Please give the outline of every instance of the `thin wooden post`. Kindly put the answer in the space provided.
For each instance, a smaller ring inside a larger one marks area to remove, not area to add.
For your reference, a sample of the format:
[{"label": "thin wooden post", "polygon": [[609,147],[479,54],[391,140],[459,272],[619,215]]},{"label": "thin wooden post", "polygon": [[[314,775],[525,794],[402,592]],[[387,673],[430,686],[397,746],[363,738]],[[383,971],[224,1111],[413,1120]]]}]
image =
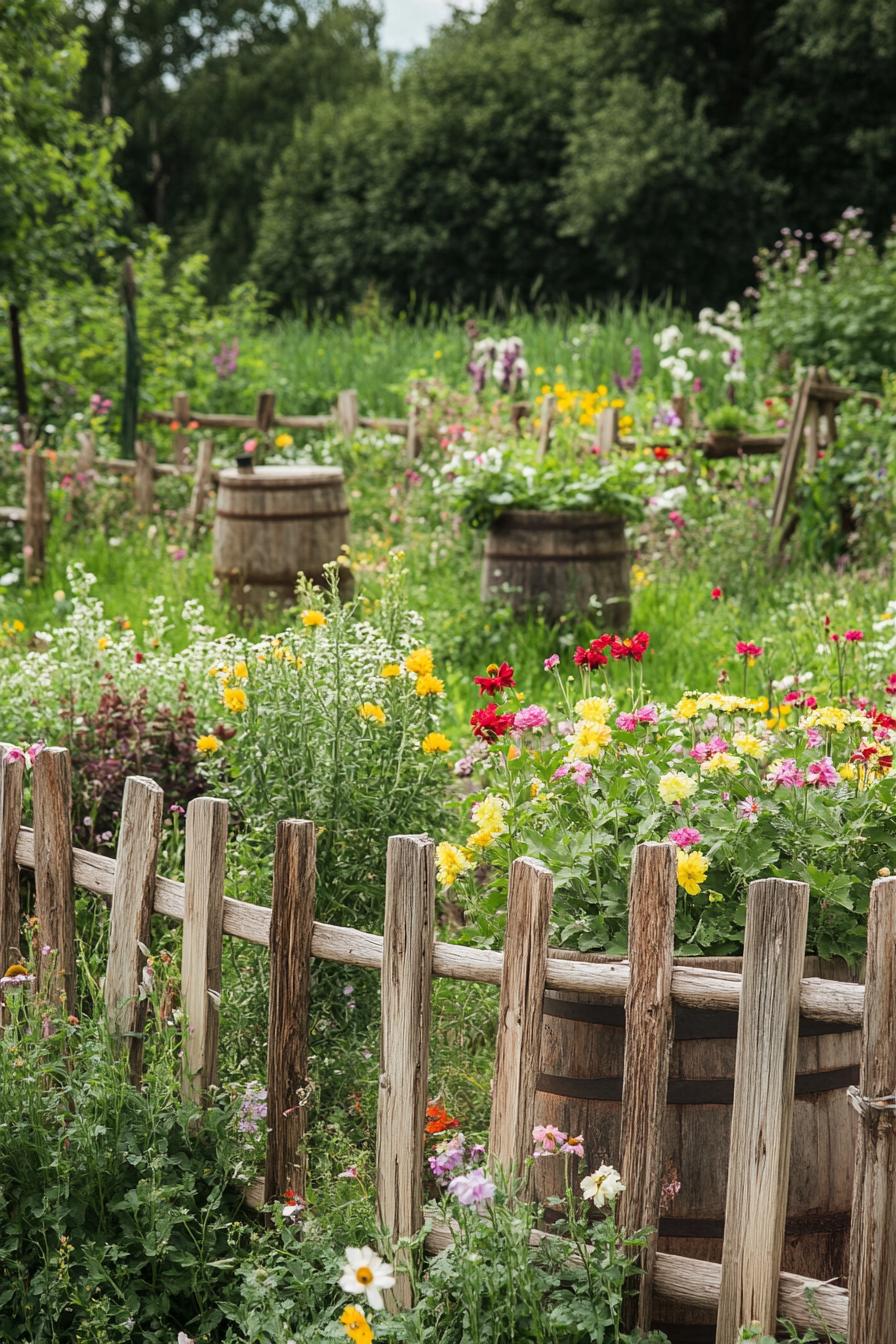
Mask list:
[{"label": "thin wooden post", "polygon": [[598,416],[597,430],[598,446],[601,454],[608,453],[619,440],[619,417],[618,410],[608,406]]},{"label": "thin wooden post", "polygon": [[288,820],[278,823],[275,853],[270,934],[270,982],[267,1057],[267,1140],[265,1170],[265,1204],[280,1198],[290,1186],[302,1200],[305,1193],[305,1160],[302,1149],[306,1128],[306,1096],[308,1072],[310,991],[310,963],[316,896],[316,832],[312,821]]},{"label": "thin wooden post", "polygon": [[501,985],[498,1035],[492,1096],[489,1154],[491,1164],[520,1179],[532,1147],[536,1084],[539,1068],[549,923],[553,896],[552,874],[542,864],[524,858],[513,861],[509,878],[508,907]]},{"label": "thin wooden post", "polygon": [[204,437],[198,447],[194,481],[190,502],[187,508],[187,524],[192,534],[196,534],[201,516],[205,508],[211,482],[213,449],[213,440]]},{"label": "thin wooden post", "polygon": [[135,507],[137,512],[144,515],[151,515],[154,508],[154,470],[156,462],[156,451],[155,444],[149,440],[138,439],[136,445],[135,500]]},{"label": "thin wooden post", "polygon": [[554,394],[549,393],[544,395],[541,407],[538,441],[538,452],[539,458],[544,459],[550,446],[552,430],[556,411],[556,398]]},{"label": "thin wooden post", "polygon": [[143,1054],[143,1035],[147,1002],[138,998],[145,958],[141,945],[149,945],[164,798],[162,789],[151,779],[132,775],[125,782],[111,906],[109,946],[104,987],[104,1003],[111,1030],[128,1052],[131,1080],[136,1086],[142,1078]]},{"label": "thin wooden post", "polygon": [[856,1149],[850,1247],[848,1338],[851,1344],[877,1344],[896,1339],[896,1222],[892,1216],[896,1197],[896,969],[896,877],[876,880],[872,886],[868,925],[868,944],[865,981],[863,1044],[859,1089],[850,1089],[850,1100],[860,1116]]},{"label": "thin wooden post", "polygon": [[39,987],[53,997],[62,999],[69,1014],[74,1013],[76,1002],[75,940],[71,820],[72,798],[70,759],[68,750],[52,747],[41,750],[34,759],[32,792],[35,864],[35,908],[40,942],[51,950],[40,958],[36,969]]},{"label": "thin wooden post", "polygon": [[19,869],[16,860],[16,844],[21,823],[24,768],[23,760],[9,758],[5,744],[0,744],[0,973],[11,963],[20,959],[19,950],[21,919]]},{"label": "thin wooden post", "polygon": [[409,398],[407,428],[405,446],[405,457],[408,462],[415,461],[421,450],[422,445],[419,427],[419,410],[417,402],[420,384],[416,381],[412,386]]},{"label": "thin wooden post", "polygon": [[336,415],[337,424],[340,432],[344,437],[349,438],[355,434],[359,427],[359,411],[357,390],[349,389],[338,392]]},{"label": "thin wooden post", "polygon": [[193,799],[187,807],[186,826],[184,917],[182,975],[182,1002],[187,1025],[182,1086],[184,1096],[199,1102],[217,1079],[217,1058],[223,929],[223,908],[228,806],[225,801],[208,797]]},{"label": "thin wooden post", "polygon": [[793,1106],[798,1043],[800,984],[803,971],[810,888],[804,883],[767,878],[750,884],[744,949],[743,978],[739,1018],[717,1337],[717,1344],[736,1344],[742,1327],[758,1322],[762,1331],[773,1336],[776,1328],[780,1265],[786,1219]]},{"label": "thin wooden post", "polygon": [[[799,388],[793,407],[793,412],[786,439],[781,455],[772,509],[771,526],[774,534],[783,527],[796,478],[799,459],[802,449],[811,392],[816,372],[815,367],[810,367]],[[780,545],[780,537],[775,542]]]},{"label": "thin wooden post", "polygon": [[173,401],[173,419],[179,424],[180,428],[174,432],[172,451],[173,460],[177,466],[183,466],[187,464],[189,436],[185,429],[191,418],[189,396],[184,390],[175,394]]},{"label": "thin wooden post", "polygon": [[629,887],[629,954],[630,976],[625,1005],[625,1045],[622,1106],[621,1173],[625,1188],[619,1203],[619,1226],[630,1233],[647,1227],[655,1230],[639,1256],[641,1272],[638,1296],[624,1304],[625,1328],[650,1331],[657,1230],[659,1223],[664,1161],[663,1138],[670,1055],[673,1035],[672,979],[677,891],[677,847],[668,843],[641,843],[634,850]]},{"label": "thin wooden post", "polygon": [[[435,902],[434,847],[428,836],[390,836],[387,852],[386,898],[381,991],[381,1064],[376,1137],[377,1209],[379,1221],[394,1241],[415,1235],[422,1227],[424,1138],[427,1099]],[[400,1273],[388,1304],[393,1311],[408,1308],[413,1300],[410,1278]],[[396,1257],[397,1264],[407,1263],[408,1253],[404,1248]]]},{"label": "thin wooden post", "polygon": [[94,471],[96,464],[96,440],[93,431],[80,431],[76,436],[79,446],[79,451],[76,459],[75,470],[77,474],[82,475]]},{"label": "thin wooden post", "polygon": [[44,457],[36,448],[30,448],[25,455],[25,516],[23,546],[24,573],[26,580],[36,579],[42,574],[45,560],[47,525],[46,470]]},{"label": "thin wooden post", "polygon": [[265,433],[269,432],[273,425],[275,410],[276,395],[273,391],[268,390],[260,393],[257,399],[255,416],[257,426],[260,432]]}]

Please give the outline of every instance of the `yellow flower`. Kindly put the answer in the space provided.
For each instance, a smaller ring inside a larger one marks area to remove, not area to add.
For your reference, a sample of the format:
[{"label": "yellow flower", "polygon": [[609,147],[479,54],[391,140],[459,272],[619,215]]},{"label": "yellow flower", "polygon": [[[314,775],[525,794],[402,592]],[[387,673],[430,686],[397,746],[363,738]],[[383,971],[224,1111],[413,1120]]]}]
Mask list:
[{"label": "yellow flower", "polygon": [[444,681],[428,673],[417,677],[415,688],[417,696],[422,697],[429,695],[440,695],[444,693]]},{"label": "yellow flower", "polygon": [[426,754],[444,753],[451,749],[451,744],[448,738],[444,734],[434,731],[426,735],[421,742],[421,749]]},{"label": "yellow flower", "polygon": [[401,668],[399,664],[395,663],[385,663],[380,670],[380,675],[384,678],[392,678],[400,676],[401,672]]},{"label": "yellow flower", "polygon": [[698,850],[686,851],[678,848],[677,867],[677,876],[678,884],[690,895],[697,895],[707,875],[708,869],[708,862],[704,855]]},{"label": "yellow flower", "polygon": [[610,742],[612,736],[610,728],[604,723],[596,722],[581,721],[576,726],[574,734],[570,743],[567,759],[573,761],[599,756]]},{"label": "yellow flower", "polygon": [[615,707],[615,702],[611,699],[600,697],[591,697],[577,702],[575,706],[575,711],[579,718],[586,723],[596,725],[605,725]]},{"label": "yellow flower", "polygon": [[[806,728],[816,727],[832,730],[838,733],[842,732],[850,722],[854,722],[854,717],[851,712],[832,706],[826,706],[814,709],[802,719],[801,727]],[[783,710],[783,705],[778,709]]]},{"label": "yellow flower", "polygon": [[648,587],[652,582],[647,570],[638,564],[633,564],[631,568],[631,581],[634,587],[639,589]]},{"label": "yellow flower", "polygon": [[246,710],[248,703],[246,692],[242,688],[236,687],[228,687],[223,690],[223,700],[226,708],[235,713],[240,713]]},{"label": "yellow flower", "polygon": [[315,610],[304,610],[301,615],[302,624],[307,628],[318,627],[326,624],[326,618],[322,612]]},{"label": "yellow flower", "polygon": [[247,679],[249,674],[247,665],[244,661],[240,661],[234,664],[233,671],[234,676],[241,679]]},{"label": "yellow flower", "polygon": [[747,733],[739,733],[734,735],[733,742],[736,749],[741,755],[748,756],[755,759],[762,759],[766,753],[766,745],[755,735]]},{"label": "yellow flower", "polygon": [[13,630],[17,633],[23,633],[26,627],[24,623],[21,619],[17,618],[13,620],[12,625]]},{"label": "yellow flower", "polygon": [[624,399],[620,398],[615,398],[610,401],[610,408],[618,410],[623,408],[625,404]]},{"label": "yellow flower", "polygon": [[210,754],[218,751],[222,744],[218,737],[213,734],[206,734],[198,738],[195,745],[197,750],[203,754]]},{"label": "yellow flower", "polygon": [[434,353],[434,359],[439,360],[443,357],[443,352],[440,350],[436,350]]},{"label": "yellow flower", "polygon": [[276,447],[282,449],[292,446],[294,441],[292,436],[287,433],[281,433],[276,436],[274,441]]},{"label": "yellow flower", "polygon": [[673,771],[662,776],[659,781],[659,790],[662,800],[668,804],[682,802],[691,797],[697,790],[697,782],[691,777],[683,772]]},{"label": "yellow flower", "polygon": [[429,648],[418,648],[406,657],[404,665],[407,671],[418,676],[424,676],[433,673],[434,663],[432,652]]},{"label": "yellow flower", "polygon": [[358,711],[361,717],[365,719],[381,725],[385,724],[386,720],[386,714],[382,707],[372,702],[365,702],[358,706]]},{"label": "yellow flower", "polygon": [[374,1339],[374,1332],[362,1311],[353,1305],[347,1305],[339,1318],[347,1337],[356,1344],[371,1344]]},{"label": "yellow flower", "polygon": [[708,775],[714,775],[722,772],[736,774],[740,772],[742,761],[736,756],[727,752],[719,752],[708,759],[701,764],[701,773]]},{"label": "yellow flower", "polygon": [[530,798],[537,798],[543,790],[544,786],[542,781],[537,778],[533,778],[530,783]]},{"label": "yellow flower", "polygon": [[686,721],[695,717],[698,712],[698,701],[692,697],[682,696],[675,707],[675,711],[676,717],[680,720]]},{"label": "yellow flower", "polygon": [[489,794],[472,809],[472,819],[479,828],[470,838],[469,844],[476,848],[487,848],[496,838],[507,831],[505,816],[507,804],[503,799],[493,794]]},{"label": "yellow flower", "polygon": [[109,638],[104,635],[97,640],[97,647],[101,652],[109,648],[111,642]]},{"label": "yellow flower", "polygon": [[451,887],[460,876],[472,867],[472,860],[460,847],[446,842],[442,842],[437,845],[436,851],[437,867],[437,877],[441,886]]}]

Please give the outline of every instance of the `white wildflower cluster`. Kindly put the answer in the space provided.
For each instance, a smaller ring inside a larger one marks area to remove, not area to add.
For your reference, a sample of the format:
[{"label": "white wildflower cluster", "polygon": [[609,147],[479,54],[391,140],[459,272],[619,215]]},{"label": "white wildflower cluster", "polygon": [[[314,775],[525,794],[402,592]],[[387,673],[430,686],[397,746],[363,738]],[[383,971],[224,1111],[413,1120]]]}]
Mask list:
[{"label": "white wildflower cluster", "polygon": [[732,384],[743,382],[746,377],[743,358],[743,342],[740,333],[742,325],[742,310],[737,302],[731,301],[720,314],[709,307],[700,310],[696,330],[699,335],[723,346],[721,352],[703,343],[699,349],[685,343],[684,333],[678,325],[671,324],[655,334],[653,339],[661,355],[660,365],[671,377],[676,393],[680,393],[693,385],[698,375],[698,367],[720,357],[725,367],[725,383]]},{"label": "white wildflower cluster", "polygon": [[489,376],[503,393],[514,393],[525,383],[529,373],[528,363],[524,357],[524,345],[521,338],[512,336],[498,340],[488,337],[480,339],[474,344],[468,370],[473,378],[475,390],[482,391]]}]

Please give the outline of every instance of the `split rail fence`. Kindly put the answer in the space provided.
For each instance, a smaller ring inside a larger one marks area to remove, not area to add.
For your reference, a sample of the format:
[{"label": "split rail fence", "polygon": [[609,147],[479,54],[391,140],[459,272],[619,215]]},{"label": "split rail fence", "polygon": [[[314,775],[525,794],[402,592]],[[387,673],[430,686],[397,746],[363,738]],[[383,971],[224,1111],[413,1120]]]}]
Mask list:
[{"label": "split rail fence", "polygon": [[[425,1217],[423,1177],[432,976],[499,985],[500,996],[489,1149],[491,1163],[521,1172],[531,1149],[544,989],[602,993],[626,1005],[620,1224],[625,1230],[658,1226],[662,1179],[661,1137],[675,1005],[739,1012],[735,1085],[722,1262],[717,1264],[644,1249],[638,1295],[630,1303],[630,1323],[648,1327],[654,1297],[718,1311],[717,1344],[734,1344],[741,1327],[755,1322],[772,1335],[779,1314],[798,1324],[848,1332],[849,1344],[879,1344],[896,1339],[896,1099],[896,878],[879,879],[872,887],[866,985],[802,978],[809,895],[806,884],[772,878],[751,883],[742,975],[673,964],[676,856],[672,845],[644,843],[635,850],[630,883],[630,952],[628,961],[595,964],[559,958],[547,946],[553,883],[548,869],[529,859],[517,859],[510,872],[504,952],[457,946],[437,940],[434,845],[426,836],[393,836],[388,841],[384,936],[315,921],[315,827],[310,821],[284,820],[277,825],[271,908],[224,898],[228,804],[206,796],[187,807],[184,881],[156,874],[163,811],[163,791],[151,780],[134,776],[126,782],[116,859],[72,847],[70,760],[64,748],[49,748],[36,756],[32,782],[33,828],[22,826],[23,764],[4,756],[0,764],[0,934],[4,956],[15,952],[20,934],[19,868],[33,871],[39,936],[58,951],[41,973],[74,1006],[75,982],[74,886],[112,899],[104,1005],[138,1082],[141,1074],[144,1008],[137,993],[153,914],[183,923],[182,1002],[190,1030],[185,1037],[183,1090],[198,1100],[216,1079],[223,934],[269,948],[268,1127],[265,1175],[246,1195],[256,1207],[277,1200],[289,1184],[301,1194],[305,1177],[304,1137],[311,957],[376,969],[382,972],[381,1064],[376,1155],[378,1218],[395,1241],[420,1233]],[[860,1086],[849,1095],[859,1114],[851,1240],[850,1290],[781,1272],[799,1015],[864,1030]],[[450,1244],[452,1225],[430,1218],[427,1246],[433,1252]],[[391,1305],[407,1305],[411,1281],[401,1275]]]}]

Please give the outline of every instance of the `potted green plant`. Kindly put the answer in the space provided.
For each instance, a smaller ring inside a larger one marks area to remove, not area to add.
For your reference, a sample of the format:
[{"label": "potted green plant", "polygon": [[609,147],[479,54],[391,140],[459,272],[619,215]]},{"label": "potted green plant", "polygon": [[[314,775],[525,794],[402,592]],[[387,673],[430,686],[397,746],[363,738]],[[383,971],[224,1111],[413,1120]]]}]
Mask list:
[{"label": "potted green plant", "polygon": [[705,418],[711,447],[721,453],[737,452],[748,424],[748,417],[741,408],[733,404],[728,404],[714,410]]}]

